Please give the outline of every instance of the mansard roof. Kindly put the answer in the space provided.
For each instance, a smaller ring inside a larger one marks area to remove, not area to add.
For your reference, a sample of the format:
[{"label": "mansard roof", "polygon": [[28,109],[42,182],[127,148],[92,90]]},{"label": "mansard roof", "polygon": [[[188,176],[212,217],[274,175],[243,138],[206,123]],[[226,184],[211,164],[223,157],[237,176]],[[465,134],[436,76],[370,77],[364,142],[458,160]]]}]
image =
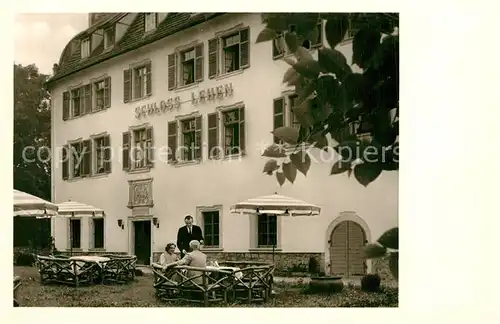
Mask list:
[{"label": "mansard roof", "polygon": [[[145,33],[145,13],[118,13],[107,17],[86,30],[76,35],[66,46],[62,53],[57,69],[52,77],[46,82],[49,87],[56,81],[117,56],[134,50],[138,48],[152,43],[166,37],[214,18],[224,13],[169,13],[166,17],[157,27],[154,31]],[[135,14],[136,16],[127,28],[124,34],[110,50],[105,51],[102,43],[93,50],[88,57],[82,59],[80,41],[92,35],[92,33],[99,29],[105,29],[118,23],[129,14]]]}]

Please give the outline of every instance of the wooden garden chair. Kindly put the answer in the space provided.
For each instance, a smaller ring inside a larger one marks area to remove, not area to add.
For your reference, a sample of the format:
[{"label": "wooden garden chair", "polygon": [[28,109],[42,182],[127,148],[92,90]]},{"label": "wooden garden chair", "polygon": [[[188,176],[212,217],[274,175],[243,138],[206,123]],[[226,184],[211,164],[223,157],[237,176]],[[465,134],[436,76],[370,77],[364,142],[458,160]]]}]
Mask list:
[{"label": "wooden garden chair", "polygon": [[93,282],[93,276],[96,270],[95,267],[99,267],[93,262],[77,261],[64,258],[47,257],[37,256],[37,264],[39,271],[42,284],[55,283],[61,283],[76,286],[90,284]]},{"label": "wooden garden chair", "polygon": [[[183,301],[199,303],[207,307],[210,303],[223,302],[228,302],[228,290],[230,289],[232,280],[231,277],[232,273],[229,271],[214,269],[210,269],[186,266],[178,266],[168,267],[164,270],[161,266],[155,264],[152,266],[155,279],[154,283],[157,297],[165,301]],[[195,274],[190,276],[193,270]],[[215,272],[216,276],[211,275]]]},{"label": "wooden garden chair", "polygon": [[231,288],[234,300],[242,300],[249,303],[256,302],[266,302],[271,295],[273,279],[272,276],[274,269],[274,265],[267,265],[263,266],[253,266],[235,271],[233,274],[233,284]]},{"label": "wooden garden chair", "polygon": [[120,256],[118,257],[114,257],[107,261],[103,263],[102,268],[102,282],[105,284],[116,284],[114,283],[124,284],[133,281],[135,277],[136,256]]},{"label": "wooden garden chair", "polygon": [[14,276],[13,281],[13,306],[15,307],[19,307],[20,305],[18,301],[18,289],[21,285],[21,278],[18,276]]}]

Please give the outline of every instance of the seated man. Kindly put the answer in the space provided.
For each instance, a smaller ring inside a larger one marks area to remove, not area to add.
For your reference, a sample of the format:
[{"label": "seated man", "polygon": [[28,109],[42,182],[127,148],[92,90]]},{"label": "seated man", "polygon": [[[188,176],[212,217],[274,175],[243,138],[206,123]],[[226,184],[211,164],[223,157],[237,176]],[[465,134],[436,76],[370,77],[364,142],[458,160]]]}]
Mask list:
[{"label": "seated man", "polygon": [[[189,244],[192,251],[186,254],[183,259],[174,263],[169,265],[184,265],[201,268],[206,268],[207,264],[207,256],[199,250],[200,246],[200,242],[196,240],[192,240]],[[202,274],[200,271],[190,270],[187,274],[188,277],[193,277],[198,276]],[[198,284],[203,284],[203,280],[202,276],[197,278],[192,281]]]}]

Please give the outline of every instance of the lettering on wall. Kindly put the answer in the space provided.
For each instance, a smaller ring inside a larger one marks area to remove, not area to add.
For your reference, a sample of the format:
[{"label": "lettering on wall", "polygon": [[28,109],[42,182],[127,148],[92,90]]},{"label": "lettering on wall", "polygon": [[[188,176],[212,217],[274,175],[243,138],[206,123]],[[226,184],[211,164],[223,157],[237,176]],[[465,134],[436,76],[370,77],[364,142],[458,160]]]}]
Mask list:
[{"label": "lettering on wall", "polygon": [[181,103],[179,95],[177,97],[166,100],[161,100],[159,103],[155,102],[147,104],[140,106],[135,109],[135,116],[138,120],[143,117],[155,115],[159,115],[171,110],[180,108]]},{"label": "lettering on wall", "polygon": [[160,115],[175,109],[179,109],[182,104],[190,102],[193,105],[197,105],[215,102],[216,100],[220,100],[232,96],[234,91],[231,83],[220,85],[216,87],[208,88],[203,90],[191,92],[191,97],[183,102],[179,96],[166,100],[145,104],[135,108],[135,118],[140,119],[149,116]]},{"label": "lettering on wall", "polygon": [[219,100],[233,95],[233,90],[232,83],[228,83],[230,84],[220,85],[216,87],[202,90],[197,93],[193,92],[191,94],[191,103],[195,105],[205,103],[211,101]]}]

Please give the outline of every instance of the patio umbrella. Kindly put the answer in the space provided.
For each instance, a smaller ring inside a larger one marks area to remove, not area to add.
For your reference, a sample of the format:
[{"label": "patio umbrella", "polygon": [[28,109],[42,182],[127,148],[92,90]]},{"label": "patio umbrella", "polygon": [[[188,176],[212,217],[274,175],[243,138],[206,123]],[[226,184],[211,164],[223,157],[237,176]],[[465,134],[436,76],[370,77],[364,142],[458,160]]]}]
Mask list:
[{"label": "patio umbrella", "polygon": [[284,216],[316,216],[320,214],[321,208],[319,207],[300,200],[275,193],[274,195],[262,196],[256,198],[252,198],[237,204],[231,207],[231,212],[241,214],[270,214]]},{"label": "patio umbrella", "polygon": [[[235,205],[230,208],[231,213],[242,215],[244,214],[251,215],[265,215],[288,216],[316,216],[320,214],[321,208],[315,205],[293,198],[281,195],[280,195],[275,192],[273,195],[262,196],[246,200]],[[276,245],[273,243],[273,263],[274,259],[275,249]]]},{"label": "patio umbrella", "polygon": [[[103,210],[90,205],[74,201],[69,200],[62,203],[57,204],[58,210],[58,216],[70,218],[82,216],[83,217],[104,217],[105,214]],[[73,238],[72,231],[70,231],[70,253],[72,256],[73,242]]]},{"label": "patio umbrella", "polygon": [[13,205],[14,217],[18,216],[29,217],[49,217],[57,215],[58,208],[57,205],[30,194],[14,189],[13,190],[13,199],[14,197]]}]

